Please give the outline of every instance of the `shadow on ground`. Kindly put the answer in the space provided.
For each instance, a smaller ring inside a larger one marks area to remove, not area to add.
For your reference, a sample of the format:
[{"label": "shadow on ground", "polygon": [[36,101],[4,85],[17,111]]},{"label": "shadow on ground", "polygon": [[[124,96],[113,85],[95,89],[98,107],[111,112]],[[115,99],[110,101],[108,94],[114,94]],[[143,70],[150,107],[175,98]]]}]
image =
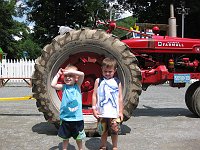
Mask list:
[{"label": "shadow on ground", "polygon": [[146,116],[150,116],[155,117],[153,116],[169,117],[180,116],[184,116],[192,118],[197,118],[197,116],[192,113],[187,109],[183,108],[155,108],[144,105],[142,106],[145,108],[138,108],[134,111],[133,116],[135,117]]},{"label": "shadow on ground", "polygon": [[119,135],[126,135],[126,134],[131,132],[131,128],[126,125],[122,124],[121,127],[121,131],[120,129]]},{"label": "shadow on ground", "polygon": [[[91,138],[86,141],[85,142],[85,147],[89,150],[98,150],[100,145],[100,138],[94,137],[92,138]],[[107,147],[108,149],[112,149],[112,144],[108,142],[107,143]],[[107,138],[112,138],[110,136]]]},{"label": "shadow on ground", "polygon": [[57,130],[53,124],[46,122],[42,122],[38,124],[37,124],[32,127],[32,131],[35,132],[37,132],[39,134],[54,135],[56,136],[57,134]]},{"label": "shadow on ground", "polygon": [[[57,145],[59,146],[55,146],[49,149],[50,150],[62,150],[62,142]],[[75,146],[70,144],[69,142],[68,149],[69,150],[76,150]]]},{"label": "shadow on ground", "polygon": [[[53,124],[46,122],[42,122],[33,126],[32,129],[33,132],[37,132],[39,134],[43,134],[57,136],[57,130]],[[100,145],[100,135],[96,134],[96,135],[92,137],[88,137],[88,139],[87,140],[83,142],[88,150],[98,150]],[[121,130],[119,134],[119,136],[122,135],[126,135],[126,134],[131,132],[131,128],[130,128],[126,125],[122,124],[121,126]],[[57,145],[59,146],[54,146],[49,149],[50,150],[62,150],[62,142]],[[72,146],[69,142],[68,149],[71,150],[76,150],[76,148],[73,144]],[[112,143],[107,142],[107,147],[108,149],[112,149]],[[109,135],[108,138],[111,138]]]},{"label": "shadow on ground", "polygon": [[[94,137],[91,138],[85,141],[83,141],[84,146],[85,145],[84,147],[88,150],[99,150],[100,142],[100,138]],[[57,145],[59,146],[54,146],[49,149],[50,150],[62,150],[62,142]],[[69,142],[68,149],[69,150],[76,150],[76,148],[73,144],[72,146]],[[107,147],[108,149],[112,149],[112,144],[108,142],[107,143]],[[110,138],[109,136],[108,138]]]},{"label": "shadow on ground", "polygon": [[[99,134],[94,135],[96,136],[90,137],[89,138],[86,142],[85,140],[85,147],[89,150],[98,150],[100,145],[100,139],[101,139]],[[126,135],[126,134],[131,132],[131,128],[130,128],[126,125],[122,124],[121,126],[121,130],[120,131],[119,136],[122,135]],[[107,147],[108,149],[112,149],[112,143],[107,142]],[[108,138],[111,138],[111,136],[108,136]]]}]

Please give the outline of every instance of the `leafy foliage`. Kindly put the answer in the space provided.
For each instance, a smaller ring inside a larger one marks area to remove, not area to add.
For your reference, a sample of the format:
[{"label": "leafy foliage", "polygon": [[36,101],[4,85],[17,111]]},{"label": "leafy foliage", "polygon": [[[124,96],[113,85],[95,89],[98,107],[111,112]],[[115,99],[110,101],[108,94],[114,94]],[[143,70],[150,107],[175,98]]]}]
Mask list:
[{"label": "leafy foliage", "polygon": [[[30,29],[23,23],[21,23],[13,19],[13,16],[17,16],[16,8],[15,6],[16,2],[15,0],[7,1],[3,0],[5,1],[0,1],[0,46],[4,52],[5,53],[7,53],[7,58],[19,58],[23,57],[23,51],[25,50],[34,58],[36,58],[36,55],[38,52],[38,44],[35,43],[31,38],[30,33]],[[32,49],[34,48],[29,46],[32,46],[36,47],[36,53],[35,51],[35,49]],[[16,40],[15,37],[17,37],[22,40]],[[28,46],[30,47],[25,47],[25,45],[30,45]],[[27,44],[27,39],[29,42],[29,44]],[[31,54],[34,53],[35,53],[35,54]]]},{"label": "leafy foliage", "polygon": [[[131,16],[126,18],[118,20],[117,21],[116,23],[117,25],[118,26],[129,29],[132,27],[133,29],[136,22],[137,18],[134,18]],[[114,34],[116,35],[120,38],[127,34],[128,32],[124,30],[117,29],[113,31],[113,35]]]},{"label": "leafy foliage", "polygon": [[84,0],[86,1],[78,0],[31,0],[28,4],[32,9],[28,16],[30,21],[34,21],[35,22],[34,35],[35,39],[38,39],[38,43],[42,44],[44,45],[52,40],[52,38],[58,35],[58,30],[59,26],[69,26],[69,27],[77,29],[77,28],[93,26],[95,18],[96,13],[98,12],[100,17],[103,13],[102,9],[101,9],[103,4],[102,1],[98,0]]},{"label": "leafy foliage", "polygon": [[39,45],[35,42],[34,41],[32,38],[33,37],[28,36],[30,37],[25,38],[21,40],[20,40],[18,44],[19,44],[18,47],[20,50],[19,55],[21,56],[19,57],[24,57],[24,52],[27,52],[27,57],[25,58],[30,59],[36,59],[40,54],[41,56],[41,49]]},{"label": "leafy foliage", "polygon": [[181,32],[182,24],[181,14],[178,14],[177,8],[179,7],[180,8],[183,1],[185,3],[185,7],[190,8],[188,15],[185,15],[185,24],[184,22],[185,30],[185,37],[196,38],[200,38],[199,26],[200,24],[200,1],[198,0],[144,0],[140,1],[136,0],[119,0],[121,4],[125,4],[128,3],[130,8],[126,8],[132,10],[134,16],[138,17],[138,22],[145,23],[151,23],[168,24],[168,20],[170,16],[170,4],[173,3],[174,5],[175,12],[174,13],[174,17],[176,17],[177,21],[177,26],[178,36],[181,36]]},{"label": "leafy foliage", "polygon": [[16,42],[12,36],[17,34],[16,27],[17,26],[18,26],[14,20],[12,18],[12,14],[14,14],[14,3],[12,0],[11,2],[5,1],[0,1],[0,34],[0,46],[4,52],[8,53],[9,55],[9,52],[14,53],[15,53],[14,49],[15,51]]}]

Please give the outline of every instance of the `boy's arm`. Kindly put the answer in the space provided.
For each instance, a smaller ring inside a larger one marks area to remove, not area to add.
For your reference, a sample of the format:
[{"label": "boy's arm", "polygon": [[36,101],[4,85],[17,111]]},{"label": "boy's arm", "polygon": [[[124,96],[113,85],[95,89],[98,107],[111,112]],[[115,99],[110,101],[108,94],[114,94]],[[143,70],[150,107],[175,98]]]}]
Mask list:
[{"label": "boy's arm", "polygon": [[84,73],[80,71],[72,70],[68,70],[70,71],[65,71],[64,74],[75,74],[73,75],[78,76],[78,78],[77,83],[79,87],[80,87],[84,79]]},{"label": "boy's arm", "polygon": [[76,75],[78,76],[78,80],[77,83],[80,88],[81,86],[81,85],[84,79],[84,73],[80,71],[76,71]]},{"label": "boy's arm", "polygon": [[51,83],[51,86],[57,90],[61,90],[63,88],[63,84],[58,84],[58,82],[57,84],[58,80],[62,74],[62,69],[59,69],[58,73],[56,74]]},{"label": "boy's arm", "polygon": [[119,116],[121,121],[123,121],[123,103],[122,90],[122,86],[120,82],[119,84]]},{"label": "boy's arm", "polygon": [[92,106],[93,114],[95,118],[99,118],[99,116],[97,115],[99,115],[96,108],[97,100],[97,91],[99,80],[99,78],[97,78],[95,82],[93,91],[92,100]]}]

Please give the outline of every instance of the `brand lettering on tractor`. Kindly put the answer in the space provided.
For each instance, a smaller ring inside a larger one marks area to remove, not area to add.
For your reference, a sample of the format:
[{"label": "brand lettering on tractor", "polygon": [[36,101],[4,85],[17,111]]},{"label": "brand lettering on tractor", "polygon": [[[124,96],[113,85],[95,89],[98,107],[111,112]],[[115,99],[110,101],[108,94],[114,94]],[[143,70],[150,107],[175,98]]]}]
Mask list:
[{"label": "brand lettering on tractor", "polygon": [[182,43],[178,42],[158,42],[158,46],[169,47],[184,47],[184,45]]}]

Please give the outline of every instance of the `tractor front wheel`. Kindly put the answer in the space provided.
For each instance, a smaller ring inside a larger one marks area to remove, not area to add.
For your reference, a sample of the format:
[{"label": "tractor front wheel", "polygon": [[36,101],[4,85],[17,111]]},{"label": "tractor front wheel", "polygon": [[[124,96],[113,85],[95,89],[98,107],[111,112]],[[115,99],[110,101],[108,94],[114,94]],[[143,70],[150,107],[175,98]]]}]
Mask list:
[{"label": "tractor front wheel", "polygon": [[[36,104],[39,111],[43,112],[45,119],[57,125],[58,125],[59,121],[59,110],[61,102],[62,93],[59,91],[57,91],[50,86],[53,78],[56,74],[59,68],[64,68],[68,63],[75,65],[81,71],[85,72],[85,78],[81,87],[82,94],[83,98],[83,111],[85,115],[91,115],[91,105],[92,95],[94,83],[96,78],[101,77],[101,64],[102,60],[106,57],[112,57],[116,59],[118,64],[117,75],[121,81],[123,88],[124,111],[125,121],[129,119],[131,115],[133,110],[137,107],[139,100],[139,96],[141,93],[141,73],[139,67],[137,66],[138,62],[136,58],[130,51],[126,44],[122,42],[118,39],[109,34],[102,30],[80,29],[82,30],[74,30],[64,34],[65,35],[59,35],[53,39],[51,44],[46,45],[42,51],[42,55],[36,60],[35,67],[35,71],[32,78],[33,88],[32,87],[33,97],[37,100]],[[87,126],[91,129],[93,127]]]}]

